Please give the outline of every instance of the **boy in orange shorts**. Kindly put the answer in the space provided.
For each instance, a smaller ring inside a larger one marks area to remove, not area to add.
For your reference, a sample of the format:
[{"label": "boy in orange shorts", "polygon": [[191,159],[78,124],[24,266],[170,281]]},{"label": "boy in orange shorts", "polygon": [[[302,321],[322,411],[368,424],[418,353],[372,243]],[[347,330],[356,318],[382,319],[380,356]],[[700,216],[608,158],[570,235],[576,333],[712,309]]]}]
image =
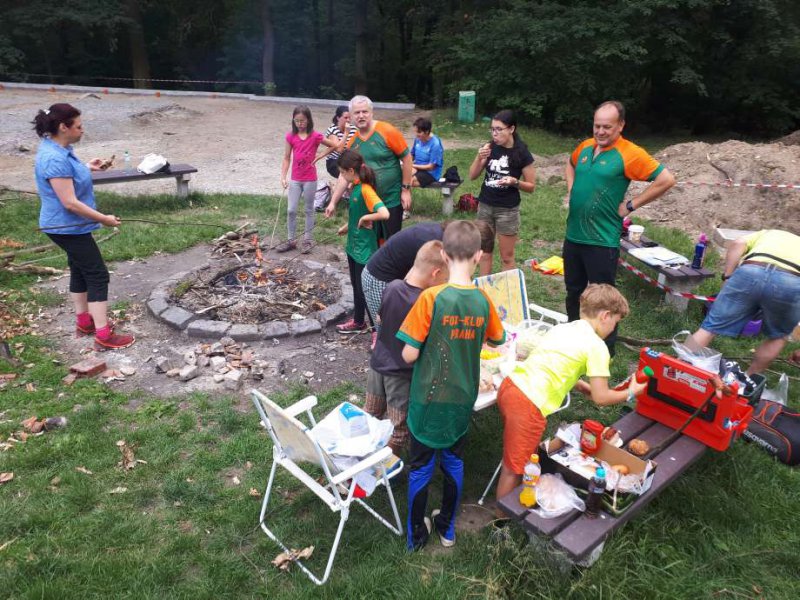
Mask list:
[{"label": "boy in orange shorts", "polygon": [[[585,395],[601,406],[630,401],[644,391],[647,383],[637,383],[634,377],[626,390],[616,391],[608,387],[610,354],[603,340],[614,331],[617,323],[629,313],[628,303],[617,289],[607,284],[590,284],[580,296],[580,320],[555,326],[542,339],[540,343],[525,361],[517,366],[502,383],[498,391],[497,401],[504,425],[502,466],[496,494],[498,500],[512,491],[520,484],[524,468],[531,455],[536,452],[546,425],[546,417],[560,407],[566,394],[572,389]],[[579,378],[584,375],[589,378],[589,384]],[[504,517],[497,507],[498,518]]]}]

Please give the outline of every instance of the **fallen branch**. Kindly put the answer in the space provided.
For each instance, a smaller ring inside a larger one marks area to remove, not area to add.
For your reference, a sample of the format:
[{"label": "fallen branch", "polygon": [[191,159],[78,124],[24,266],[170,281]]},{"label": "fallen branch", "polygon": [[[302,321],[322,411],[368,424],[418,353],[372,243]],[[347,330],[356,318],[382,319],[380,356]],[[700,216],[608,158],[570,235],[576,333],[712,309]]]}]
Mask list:
[{"label": "fallen branch", "polygon": [[671,345],[674,341],[671,339],[662,339],[644,340],[620,335],[616,338],[621,342],[634,345],[638,345],[639,347],[659,345]]}]

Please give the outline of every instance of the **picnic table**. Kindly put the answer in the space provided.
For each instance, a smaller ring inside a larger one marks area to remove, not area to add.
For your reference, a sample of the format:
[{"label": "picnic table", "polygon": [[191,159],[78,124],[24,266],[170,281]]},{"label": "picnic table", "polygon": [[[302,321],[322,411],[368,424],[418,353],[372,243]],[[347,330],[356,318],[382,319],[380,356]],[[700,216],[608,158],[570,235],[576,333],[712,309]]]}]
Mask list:
[{"label": "picnic table", "polygon": [[[639,266],[656,271],[658,282],[678,292],[685,292],[692,293],[705,279],[715,276],[714,272],[704,268],[694,269],[689,264],[674,267],[660,266],[654,266],[642,261],[634,255],[630,254],[631,250],[638,248],[655,247],[660,245],[643,235],[640,241],[634,242],[626,237],[620,238],[620,249],[628,261],[633,260]],[[664,301],[681,312],[686,312],[688,305],[688,298],[681,297],[667,292]]]},{"label": "picnic table", "polygon": [[145,180],[165,178],[174,178],[176,181],[176,192],[178,197],[186,197],[188,194],[188,188],[192,173],[196,173],[199,169],[187,164],[171,164],[167,170],[150,174],[146,174],[141,172],[136,169],[120,169],[92,172],[92,180],[94,185],[108,184],[113,183],[122,183]]},{"label": "picnic table", "polygon": [[[651,458],[657,465],[651,487],[618,516],[613,516],[603,511],[595,519],[587,518],[582,511],[575,510],[554,519],[545,519],[521,505],[519,501],[520,486],[499,501],[500,508],[512,519],[519,522],[533,542],[546,546],[550,551],[564,556],[569,562],[582,566],[590,566],[598,559],[608,538],[636,515],[703,455],[707,446],[682,434]],[[674,430],[631,411],[613,424],[624,441],[636,438],[645,440],[652,449],[673,434]]]}]

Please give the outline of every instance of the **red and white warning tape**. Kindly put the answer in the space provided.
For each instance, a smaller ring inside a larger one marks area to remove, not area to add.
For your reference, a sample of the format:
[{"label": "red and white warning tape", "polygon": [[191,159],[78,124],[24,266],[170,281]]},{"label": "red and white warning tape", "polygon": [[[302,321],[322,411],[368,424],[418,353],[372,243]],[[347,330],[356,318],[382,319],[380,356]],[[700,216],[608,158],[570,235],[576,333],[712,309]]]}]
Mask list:
[{"label": "red and white warning tape", "polygon": [[690,293],[677,291],[661,283],[625,261],[621,259],[617,259],[620,265],[640,278],[663,290],[669,294],[684,298],[705,301],[714,301],[716,297],[714,296],[703,296]]},{"label": "red and white warning tape", "polygon": [[706,186],[732,188],[743,188],[772,189],[800,190],[800,184],[780,184],[737,182],[728,181],[720,182],[706,182],[684,181],[679,181],[675,184],[681,186]]}]

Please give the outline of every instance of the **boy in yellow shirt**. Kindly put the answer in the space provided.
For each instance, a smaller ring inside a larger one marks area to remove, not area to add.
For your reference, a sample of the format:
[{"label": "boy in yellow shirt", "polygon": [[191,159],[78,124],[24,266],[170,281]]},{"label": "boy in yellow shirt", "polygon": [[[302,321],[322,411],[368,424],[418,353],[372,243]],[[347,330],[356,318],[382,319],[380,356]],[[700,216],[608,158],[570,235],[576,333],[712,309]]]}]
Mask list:
[{"label": "boy in yellow shirt", "polygon": [[[498,500],[512,491],[520,484],[524,468],[531,454],[536,452],[546,425],[546,417],[560,407],[566,394],[572,389],[587,396],[600,406],[615,404],[630,400],[644,392],[646,384],[637,383],[634,377],[626,390],[616,391],[608,387],[610,353],[603,340],[613,332],[618,322],[628,314],[629,308],[626,300],[616,288],[607,284],[589,284],[580,297],[580,319],[556,326],[547,333],[530,356],[505,379],[498,390],[497,401],[503,421],[503,461],[496,494]],[[579,378],[584,375],[589,378],[589,384]]]}]

